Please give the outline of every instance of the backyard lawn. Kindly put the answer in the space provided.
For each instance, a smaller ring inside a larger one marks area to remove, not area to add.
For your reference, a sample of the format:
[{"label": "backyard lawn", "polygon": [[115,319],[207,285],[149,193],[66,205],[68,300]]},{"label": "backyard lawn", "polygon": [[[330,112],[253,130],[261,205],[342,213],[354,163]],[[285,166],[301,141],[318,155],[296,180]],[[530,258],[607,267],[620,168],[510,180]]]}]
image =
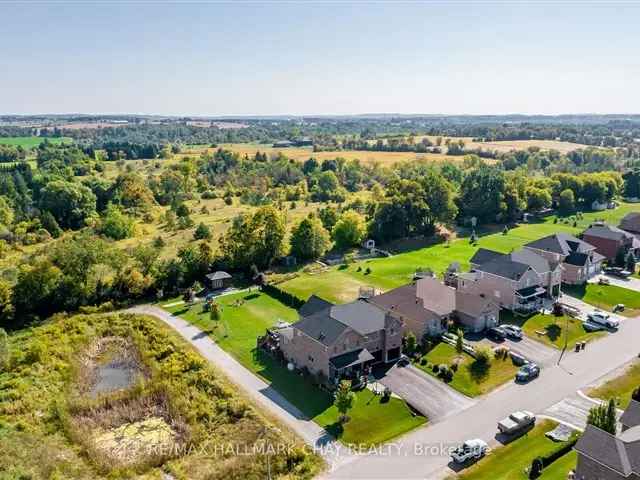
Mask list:
[{"label": "backyard lawn", "polygon": [[[457,371],[453,373],[453,378],[448,384],[453,388],[470,397],[474,397],[484,394],[509,381],[513,381],[518,368],[510,359],[494,359],[488,368],[475,363],[474,358],[463,352]],[[430,375],[437,377],[437,373],[432,370],[433,365],[451,365],[456,362],[458,355],[454,347],[445,343],[440,343],[422,358],[427,360],[427,365],[422,365],[422,360],[415,365]]]},{"label": "backyard lawn", "polygon": [[603,310],[612,311],[613,307],[618,304],[625,304],[625,310],[619,314],[629,317],[640,315],[640,293],[629,289],[612,285],[604,285],[589,283],[581,286],[563,286],[563,291],[566,293]]},{"label": "backyard lawn", "polygon": [[[265,379],[271,386],[299,409],[302,413],[345,443],[372,445],[388,441],[425,423],[427,418],[412,413],[403,400],[393,397],[387,402],[381,402],[381,398],[368,390],[357,392],[354,407],[348,413],[351,420],[343,426],[338,424],[338,414],[330,394],[317,388],[310,380],[290,371],[271,357],[256,351],[256,337],[264,334],[266,329],[282,321],[293,322],[298,319],[298,313],[261,291],[239,293],[220,297],[216,300],[221,309],[221,319],[217,321],[210,320],[209,312],[204,312],[202,302],[190,306],[182,304],[162,308],[181,317],[200,328],[214,339],[219,346],[229,353],[248,369]],[[169,305],[181,300],[177,299],[162,301],[162,305]]]},{"label": "backyard lawn", "polygon": [[[458,238],[448,243],[441,243],[387,257],[365,260],[343,267],[333,267],[326,272],[314,275],[302,274],[298,278],[279,284],[282,288],[303,298],[315,293],[329,300],[343,303],[356,298],[359,286],[364,285],[374,286],[382,290],[388,290],[409,283],[417,269],[428,268],[440,274],[453,262],[459,262],[463,270],[467,269],[469,260],[480,247],[507,253],[537,239],[559,232],[564,232],[575,235],[583,231],[596,219],[602,219],[616,225],[626,213],[640,210],[640,205],[622,203],[617,209],[600,212],[585,212],[582,219],[567,219],[550,216],[539,223],[524,224],[512,229],[505,236],[500,228],[492,233],[477,230],[480,237],[476,245],[470,244],[467,237]],[[575,220],[577,227],[573,226]]]},{"label": "backyard lawn", "polygon": [[588,332],[584,329],[582,320],[565,315],[561,317],[539,313],[528,318],[518,320],[525,334],[531,338],[560,349],[564,348],[566,335],[568,348],[573,348],[576,342],[583,341],[591,341],[607,334],[604,332]]},{"label": "backyard lawn", "polygon": [[[516,480],[529,478],[524,469],[529,468],[534,458],[546,456],[564,446],[563,442],[555,442],[545,436],[545,433],[555,428],[557,423],[549,421],[542,421],[533,429],[507,445],[492,450],[487,456],[459,474],[458,478],[465,480],[482,480],[486,479],[497,480]],[[575,468],[575,455],[568,453],[557,460],[546,468],[540,478],[547,480],[565,480],[567,475],[561,476],[565,468]]]},{"label": "backyard lawn", "polygon": [[627,407],[630,401],[632,393],[635,389],[640,388],[640,360],[636,359],[621,375],[608,381],[597,387],[592,389],[588,392],[589,396],[596,398],[605,399],[615,398],[618,399],[619,407],[623,409]]}]

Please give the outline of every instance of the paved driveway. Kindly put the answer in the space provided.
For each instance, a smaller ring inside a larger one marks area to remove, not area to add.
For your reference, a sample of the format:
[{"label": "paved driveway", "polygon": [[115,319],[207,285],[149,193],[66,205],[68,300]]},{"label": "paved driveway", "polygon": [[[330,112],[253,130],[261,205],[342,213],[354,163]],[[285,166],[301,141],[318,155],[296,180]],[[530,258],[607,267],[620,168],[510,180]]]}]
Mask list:
[{"label": "paved driveway", "polygon": [[379,381],[392,390],[392,392],[401,397],[414,408],[429,418],[430,423],[438,422],[449,416],[453,415],[474,405],[476,401],[458,392],[441,381],[423,372],[416,367],[410,365],[405,367],[392,366]]},{"label": "paved driveway", "polygon": [[584,430],[586,427],[587,419],[590,409],[599,404],[599,402],[577,393],[567,397],[546,409],[541,416],[546,416],[579,430]]},{"label": "paved driveway", "polygon": [[484,339],[479,343],[486,343],[493,347],[498,346],[503,346],[523,356],[527,359],[542,366],[550,365],[556,362],[560,354],[558,350],[539,342],[525,336],[522,340],[506,339],[500,343],[489,339]]},{"label": "paved driveway", "polygon": [[[575,297],[573,297],[567,294],[563,294],[560,300],[562,304],[563,303],[572,306],[580,311],[579,318],[583,321],[587,319],[587,315],[598,308],[592,305],[585,302]],[[627,318],[620,315],[614,313],[610,313],[610,316],[619,320],[622,324]]]}]

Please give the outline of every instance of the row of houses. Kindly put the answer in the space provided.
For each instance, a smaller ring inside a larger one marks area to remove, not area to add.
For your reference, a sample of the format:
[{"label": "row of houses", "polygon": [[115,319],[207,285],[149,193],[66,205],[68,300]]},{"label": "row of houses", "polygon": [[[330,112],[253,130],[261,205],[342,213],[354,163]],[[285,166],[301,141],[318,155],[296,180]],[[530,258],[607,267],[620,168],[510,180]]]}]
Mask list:
[{"label": "row of houses", "polygon": [[554,234],[526,244],[520,249],[507,254],[480,248],[471,259],[469,272],[461,272],[457,266],[450,267],[443,282],[433,277],[426,277],[387,292],[342,305],[335,305],[313,295],[299,311],[301,319],[292,325],[279,329],[277,333],[280,352],[296,368],[308,370],[311,374],[322,375],[331,383],[341,378],[359,375],[375,364],[394,362],[402,354],[402,338],[409,331],[419,339],[444,333],[452,321],[469,332],[480,332],[499,324],[501,309],[530,312],[539,309],[545,301],[553,302],[561,293],[561,284],[581,284],[601,272],[604,261],[612,258],[613,247],[608,246],[608,232],[620,231],[625,232],[620,241],[630,248],[638,248],[639,238],[620,228],[597,224],[586,231],[583,239],[564,233]]}]

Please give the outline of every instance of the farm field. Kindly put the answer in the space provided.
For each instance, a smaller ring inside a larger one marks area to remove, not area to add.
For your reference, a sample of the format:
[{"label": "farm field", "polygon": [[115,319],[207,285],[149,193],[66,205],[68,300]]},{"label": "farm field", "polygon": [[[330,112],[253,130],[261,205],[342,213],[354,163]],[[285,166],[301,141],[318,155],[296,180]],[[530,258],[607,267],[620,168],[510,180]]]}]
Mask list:
[{"label": "farm field", "polygon": [[[357,392],[354,407],[349,412],[350,421],[343,425],[338,422],[339,414],[329,393],[320,390],[308,379],[291,372],[272,358],[256,350],[256,338],[264,334],[266,329],[275,325],[280,321],[293,322],[298,318],[297,312],[269,296],[257,291],[235,293],[221,297],[217,301],[221,308],[221,320],[213,321],[200,303],[189,306],[184,304],[163,308],[173,314],[181,317],[200,328],[214,339],[219,346],[229,353],[247,368],[263,378],[307,416],[345,443],[355,443],[369,445],[379,444],[424,424],[426,419],[411,412],[403,400],[392,398],[385,402],[367,389]],[[160,305],[169,305],[180,299],[163,300]]]},{"label": "farm field", "polygon": [[[485,457],[459,474],[457,478],[464,480],[482,480],[491,478],[493,480],[523,480],[529,477],[525,473],[525,469],[530,466],[534,458],[546,456],[564,447],[567,442],[556,442],[546,437],[545,433],[552,430],[558,425],[554,422],[545,420],[538,423],[537,426],[517,439],[504,446],[494,449]],[[571,463],[575,457],[569,453],[562,456],[545,469],[541,478],[548,480],[566,480],[566,475],[565,469],[569,463],[574,469],[576,465]]]},{"label": "farm field", "polygon": [[36,147],[42,143],[45,139],[54,144],[71,143],[73,139],[66,137],[41,137],[33,136],[31,137],[0,137],[0,144],[17,146],[21,146],[26,149],[28,149]]},{"label": "farm field", "polygon": [[[640,205],[623,203],[617,209],[600,212],[585,212],[582,219],[576,221],[577,226],[573,227],[573,220],[558,219],[558,223],[553,223],[556,216],[550,216],[540,223],[523,224],[510,230],[505,236],[498,227],[498,232],[483,235],[482,231],[478,232],[480,237],[476,245],[470,244],[468,238],[462,237],[449,242],[433,245],[388,257],[364,260],[345,266],[333,267],[326,272],[310,275],[302,273],[299,277],[280,284],[282,288],[304,299],[313,293],[317,294],[328,300],[345,302],[354,299],[361,285],[373,286],[382,290],[388,290],[410,282],[416,270],[427,267],[440,274],[453,262],[459,262],[463,270],[468,268],[468,261],[480,247],[507,253],[539,238],[559,232],[578,234],[597,219],[603,219],[616,225],[627,212],[640,210]],[[324,281],[330,276],[333,281]]]},{"label": "farm field", "polygon": [[428,363],[422,366],[422,360],[414,365],[432,376],[438,377],[431,367],[443,365],[450,366],[460,358],[457,369],[454,373],[451,381],[447,382],[449,386],[470,397],[474,397],[485,394],[505,383],[513,380],[518,369],[512,362],[510,358],[503,359],[494,358],[489,366],[481,366],[475,363],[474,358],[464,352],[460,357],[454,347],[445,343],[440,343],[423,357]]},{"label": "farm field", "polygon": [[625,369],[620,375],[607,381],[603,384],[597,387],[592,389],[588,392],[589,396],[596,398],[605,399],[614,398],[618,400],[618,408],[623,409],[627,407],[631,399],[632,394],[635,389],[640,388],[640,360],[636,359],[629,365]]},{"label": "farm field", "polygon": [[[446,150],[445,141],[448,139],[452,141],[457,141],[462,140],[465,144],[465,148],[470,149],[474,149],[479,148],[485,150],[495,150],[501,153],[506,153],[515,150],[526,150],[531,147],[536,147],[542,150],[556,150],[564,154],[577,150],[590,147],[589,145],[580,144],[562,141],[537,139],[529,140],[514,140],[496,141],[480,142],[474,141],[473,137],[442,137],[442,148]],[[415,137],[417,143],[423,138],[427,138],[435,144],[437,136],[425,135]]]},{"label": "farm field", "polygon": [[[271,144],[255,144],[248,143],[244,144],[220,144],[218,148],[224,148],[238,153],[242,155],[253,155],[258,151],[265,153],[270,156],[281,153],[292,159],[299,161],[304,161],[311,157],[315,157],[318,161],[322,161],[339,157],[351,160],[357,159],[364,163],[378,163],[384,166],[389,166],[399,162],[424,160],[425,161],[462,161],[463,156],[451,156],[444,154],[440,154],[405,152],[391,152],[357,151],[350,150],[322,152],[313,152],[312,147],[299,147],[273,148]],[[202,153],[202,149],[194,149],[191,151],[187,149],[182,153],[197,154]]]}]

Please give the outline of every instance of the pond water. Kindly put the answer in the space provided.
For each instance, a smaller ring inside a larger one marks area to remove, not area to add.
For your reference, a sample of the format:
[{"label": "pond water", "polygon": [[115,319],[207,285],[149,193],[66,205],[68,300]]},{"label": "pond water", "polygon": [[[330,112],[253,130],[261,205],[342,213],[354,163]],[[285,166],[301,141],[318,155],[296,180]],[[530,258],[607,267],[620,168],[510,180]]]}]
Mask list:
[{"label": "pond water", "polygon": [[135,382],[137,377],[140,373],[138,369],[134,366],[116,362],[98,366],[96,370],[96,380],[90,393],[95,396],[102,393],[106,393],[131,387]]}]

